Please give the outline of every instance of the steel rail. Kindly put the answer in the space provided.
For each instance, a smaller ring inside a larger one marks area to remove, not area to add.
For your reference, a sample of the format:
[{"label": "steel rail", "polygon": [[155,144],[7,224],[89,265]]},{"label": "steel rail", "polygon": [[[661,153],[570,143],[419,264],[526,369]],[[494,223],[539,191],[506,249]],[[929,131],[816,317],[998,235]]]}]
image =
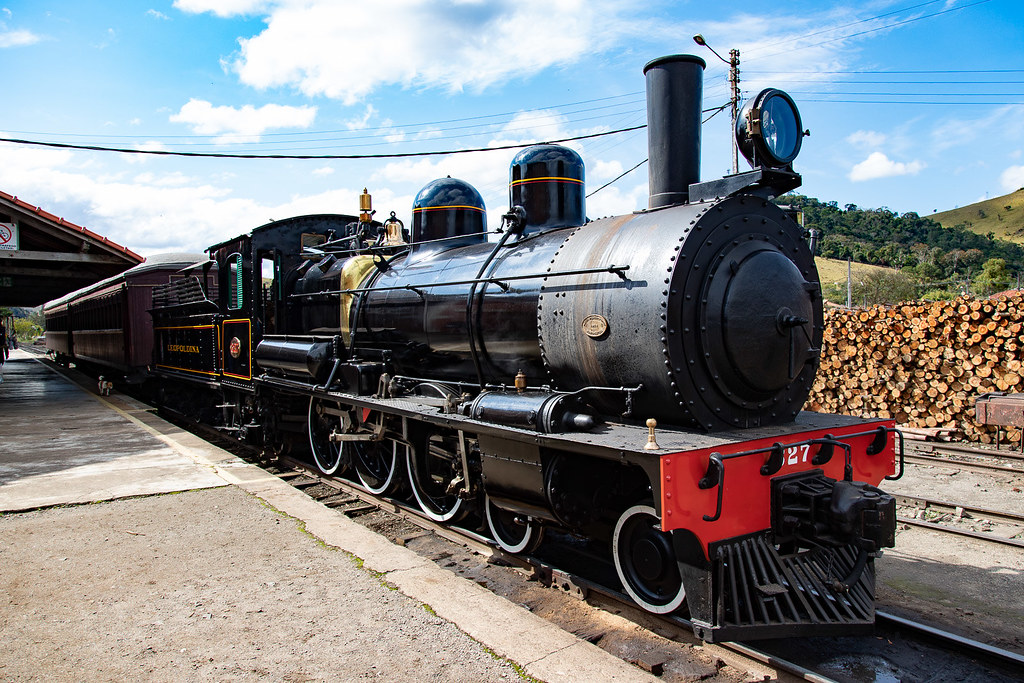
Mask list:
[{"label": "steel rail", "polygon": [[505,553],[491,543],[489,539],[470,530],[459,527],[442,525],[431,520],[416,508],[394,500],[375,496],[355,483],[324,475],[312,466],[297,460],[282,456],[277,460],[307,477],[335,489],[354,496],[364,502],[390,513],[398,515],[425,529],[432,531],[447,540],[467,546],[476,552],[486,557],[493,556],[508,560],[516,557]]},{"label": "steel rail", "polygon": [[980,532],[952,527],[933,522],[927,522],[911,518],[896,516],[899,522],[914,526],[933,530],[941,532],[954,534],[989,542],[1017,547],[1024,548],[1024,540],[997,536]]},{"label": "steel rail", "polygon": [[983,518],[994,519],[1024,525],[1024,514],[1007,511],[998,511],[950,502],[902,494],[895,495],[898,504],[909,505],[924,509],[935,508],[952,511],[955,513],[959,510]]},{"label": "steel rail", "polygon": [[907,444],[908,448],[915,451],[927,453],[960,453],[973,456],[988,458],[1002,458],[1012,460],[1024,461],[1024,456],[1015,451],[1010,451],[991,449],[986,449],[959,444],[942,442],[918,442],[908,439]]},{"label": "steel rail", "polygon": [[911,463],[952,467],[963,469],[970,469],[982,471],[991,471],[1006,472],[1024,475],[1024,468],[1013,467],[981,463],[969,462],[936,456],[926,455],[918,453],[906,455],[906,461]]},{"label": "steel rail", "polygon": [[1024,655],[946,631],[880,610],[876,610],[876,624],[897,630],[906,630],[923,639],[938,643],[941,647],[955,650],[962,653],[981,658],[988,662],[1018,672],[1024,670]]},{"label": "steel rail", "polygon": [[[925,510],[932,509],[947,511],[957,514],[967,513],[976,518],[984,518],[996,521],[1024,526],[1024,515],[1011,512],[996,511],[908,495],[896,495],[897,503]],[[903,523],[932,530],[959,535],[984,541],[1024,548],[1024,539],[1002,536],[965,529],[961,529],[936,522],[931,522],[913,518],[897,515],[897,520]]]},{"label": "steel rail", "polygon": [[[375,496],[355,483],[322,474],[314,466],[286,456],[280,456],[277,463],[292,469],[276,475],[286,481],[297,473],[313,482],[321,483],[384,511],[396,514],[425,530],[430,531],[449,541],[465,547],[482,556],[499,558],[519,570],[532,572],[533,576],[556,588],[567,585],[580,590],[583,598],[591,592],[624,611],[640,611],[638,607],[623,593],[571,573],[563,572],[540,559],[507,554],[487,538],[468,529],[441,525],[428,518],[415,508],[400,502]],[[919,637],[971,656],[975,656],[1013,671],[1024,664],[1024,656],[876,609],[876,626],[908,631]],[[814,683],[836,683],[835,680],[765,651],[740,642],[721,642],[705,645],[720,648],[740,657]],[[692,623],[683,617],[645,614],[645,616],[688,634],[692,633]]]}]

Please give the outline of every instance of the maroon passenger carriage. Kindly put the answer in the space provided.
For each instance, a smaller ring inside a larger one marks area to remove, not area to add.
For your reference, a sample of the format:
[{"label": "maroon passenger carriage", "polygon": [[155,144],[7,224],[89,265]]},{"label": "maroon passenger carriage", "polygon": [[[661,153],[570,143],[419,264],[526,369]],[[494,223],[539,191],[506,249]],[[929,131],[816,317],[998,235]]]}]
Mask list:
[{"label": "maroon passenger carriage", "polygon": [[202,254],[168,253],[148,257],[144,262],[121,273],[47,303],[43,308],[46,331],[46,347],[58,362],[87,367],[115,382],[142,383],[149,377],[149,367],[152,363],[154,338],[152,320],[148,312],[152,305],[152,289],[184,276],[181,271],[203,259]]},{"label": "maroon passenger carriage", "polygon": [[874,558],[895,540],[895,500],[875,487],[883,478],[903,473],[893,421],[802,412],[818,366],[823,330],[822,293],[805,231],[770,200],[801,184],[792,166],[803,134],[799,115],[789,95],[770,88],[746,103],[738,122],[736,139],[754,170],[707,182],[699,182],[703,60],[681,54],[647,64],[651,208],[637,213],[593,221],[586,220],[583,160],[573,151],[553,144],[530,147],[516,155],[510,173],[510,206],[499,238],[488,237],[483,200],[469,184],[447,177],[426,185],[414,201],[411,242],[394,215],[382,225],[373,220],[366,194],[361,216],[307,216],[271,223],[209,249],[211,266],[156,292],[154,374],[165,403],[278,451],[302,443],[325,475],[349,476],[377,495],[405,495],[431,519],[454,524],[467,518],[487,527],[498,545],[513,553],[536,549],[548,528],[607,542],[621,586],[643,609],[660,614],[687,608],[698,636],[708,640],[850,633],[872,628],[874,613]]}]

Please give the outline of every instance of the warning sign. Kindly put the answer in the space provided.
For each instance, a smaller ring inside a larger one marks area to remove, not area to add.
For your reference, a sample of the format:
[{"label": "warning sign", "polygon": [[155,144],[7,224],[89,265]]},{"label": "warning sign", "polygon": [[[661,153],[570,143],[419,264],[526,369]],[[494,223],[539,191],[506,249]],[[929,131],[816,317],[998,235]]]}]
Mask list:
[{"label": "warning sign", "polygon": [[0,223],[0,250],[19,250],[18,230],[17,225],[13,223]]}]

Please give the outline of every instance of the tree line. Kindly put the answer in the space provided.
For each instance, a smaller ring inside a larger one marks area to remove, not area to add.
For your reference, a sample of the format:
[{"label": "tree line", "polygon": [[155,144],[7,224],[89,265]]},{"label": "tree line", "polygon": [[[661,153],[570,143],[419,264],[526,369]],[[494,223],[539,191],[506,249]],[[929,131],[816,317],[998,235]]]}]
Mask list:
[{"label": "tree line", "polygon": [[[994,237],[993,233],[982,235],[971,231],[963,224],[945,228],[936,221],[912,212],[900,214],[887,208],[863,209],[851,203],[840,208],[836,201],[824,202],[802,195],[789,194],[779,198],[778,203],[803,211],[804,227],[818,230],[817,256],[893,268],[893,272],[878,272],[861,278],[855,285],[854,303],[867,305],[917,299],[948,299],[965,294],[986,296],[997,291],[1018,287],[1020,274],[1024,272],[1024,246]],[[845,284],[825,293],[833,301],[846,302],[846,288]]]}]

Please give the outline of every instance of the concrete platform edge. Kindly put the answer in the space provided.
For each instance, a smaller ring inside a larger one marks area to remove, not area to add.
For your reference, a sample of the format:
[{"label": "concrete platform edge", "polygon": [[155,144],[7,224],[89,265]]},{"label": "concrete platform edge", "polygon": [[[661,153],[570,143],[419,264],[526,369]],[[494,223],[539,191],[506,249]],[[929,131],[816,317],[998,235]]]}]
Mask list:
[{"label": "concrete platform edge", "polygon": [[366,569],[377,573],[405,595],[426,605],[496,654],[520,665],[528,675],[543,680],[654,681],[655,677],[466,579],[459,577],[408,549],[396,545],[370,530],[312,499],[275,476],[157,417],[143,404],[122,396],[110,400],[94,397],[200,466],[210,468],[227,483],[238,487],[281,512],[302,521],[307,532],[325,543],[361,559]]}]

